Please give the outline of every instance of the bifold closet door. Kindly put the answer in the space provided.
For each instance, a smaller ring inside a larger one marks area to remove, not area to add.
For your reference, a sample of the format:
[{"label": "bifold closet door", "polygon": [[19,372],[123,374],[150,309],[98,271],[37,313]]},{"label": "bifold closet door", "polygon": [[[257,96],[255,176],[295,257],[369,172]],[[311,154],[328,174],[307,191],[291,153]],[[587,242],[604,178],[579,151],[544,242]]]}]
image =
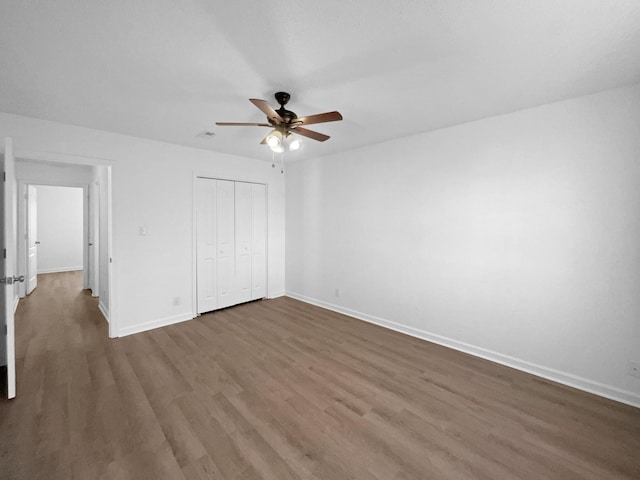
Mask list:
[{"label": "bifold closet door", "polygon": [[235,181],[216,180],[217,184],[216,209],[215,219],[216,223],[217,263],[217,272],[218,308],[224,308],[238,303],[236,292],[235,243]]},{"label": "bifold closet door", "polygon": [[252,272],[251,281],[251,299],[258,299],[266,297],[267,233],[267,217],[266,186],[262,184],[251,184],[251,205],[252,211],[251,234],[251,268]]},{"label": "bifold closet door", "polygon": [[252,183],[235,182],[235,236],[236,258],[236,283],[237,303],[246,302],[252,300],[251,292],[252,282],[252,194]]},{"label": "bifold closet door", "polygon": [[267,210],[265,185],[242,182],[196,178],[196,226],[197,312],[202,313],[265,297],[266,293]]},{"label": "bifold closet door", "polygon": [[235,279],[235,234],[234,230],[235,214],[234,181],[229,181],[205,179],[197,178],[196,183],[196,231],[197,257],[196,261],[197,273],[197,312],[201,313],[236,304]]},{"label": "bifold closet door", "polygon": [[196,191],[195,199],[196,203],[196,259],[197,281],[197,312],[201,313],[218,309],[217,294],[217,284],[216,213],[217,185],[216,180],[197,178],[195,187]]}]

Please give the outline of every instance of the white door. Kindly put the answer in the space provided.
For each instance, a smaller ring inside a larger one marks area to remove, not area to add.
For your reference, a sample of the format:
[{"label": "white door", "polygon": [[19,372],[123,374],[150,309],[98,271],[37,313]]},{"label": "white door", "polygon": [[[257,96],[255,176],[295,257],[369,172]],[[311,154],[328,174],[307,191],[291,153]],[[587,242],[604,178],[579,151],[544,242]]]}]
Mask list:
[{"label": "white door", "polygon": [[266,297],[266,275],[267,229],[266,186],[262,184],[251,184],[251,205],[252,203],[251,236],[252,241],[251,250],[252,256],[251,299],[258,299]]},{"label": "white door", "polygon": [[235,256],[234,252],[235,248],[234,233],[235,212],[234,203],[234,181],[229,181],[217,180],[216,223],[217,265],[217,274],[218,308],[222,308],[230,306],[236,303],[234,294],[235,280]]},{"label": "white door", "polygon": [[197,291],[197,313],[203,313],[217,309],[217,277],[216,221],[216,203],[217,181],[197,177],[195,186],[196,192],[196,257]]},{"label": "white door", "polygon": [[36,187],[32,185],[27,185],[27,242],[28,248],[27,271],[27,276],[26,295],[30,294],[37,287],[37,252],[39,243],[37,239],[37,191]]},{"label": "white door", "polygon": [[252,232],[252,187],[251,183],[235,182],[235,249],[236,257],[235,261],[236,265],[236,303],[251,301],[252,273],[251,238]]},{"label": "white door", "polygon": [[14,263],[16,258],[15,227],[15,191],[16,185],[14,169],[14,162],[12,141],[9,137],[5,139],[4,155],[2,159],[2,169],[4,173],[3,190],[1,197],[3,199],[2,218],[1,224],[3,232],[0,236],[5,255],[0,255],[2,266],[0,273],[0,288],[3,292],[0,296],[0,313],[2,317],[2,324],[6,325],[3,349],[5,355],[2,359],[7,368],[7,394],[9,399],[14,398],[16,393],[15,354],[14,305],[16,294],[14,279]]},{"label": "white door", "polygon": [[99,296],[99,200],[100,196],[99,191],[99,184],[95,182],[89,185],[88,225],[88,260],[87,269],[89,286],[93,297]]}]

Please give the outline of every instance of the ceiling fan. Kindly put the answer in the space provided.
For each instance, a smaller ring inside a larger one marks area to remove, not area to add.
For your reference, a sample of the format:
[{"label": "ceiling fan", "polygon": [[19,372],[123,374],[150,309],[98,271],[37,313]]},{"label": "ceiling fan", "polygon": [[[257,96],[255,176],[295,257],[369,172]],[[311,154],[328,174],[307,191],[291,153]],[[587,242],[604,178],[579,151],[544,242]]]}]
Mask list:
[{"label": "ceiling fan", "polygon": [[296,134],[322,142],[328,140],[330,136],[302,127],[308,125],[343,120],[342,116],[339,112],[335,111],[312,115],[298,118],[295,113],[284,108],[290,99],[290,94],[286,92],[276,92],[275,98],[280,107],[277,111],[264,100],[254,99],[249,100],[266,115],[268,123],[215,122],[220,126],[250,126],[271,127],[273,130],[259,143],[268,145],[272,151],[279,153],[284,151],[286,144],[290,150],[296,150],[300,145],[299,141],[291,138],[291,134]]}]

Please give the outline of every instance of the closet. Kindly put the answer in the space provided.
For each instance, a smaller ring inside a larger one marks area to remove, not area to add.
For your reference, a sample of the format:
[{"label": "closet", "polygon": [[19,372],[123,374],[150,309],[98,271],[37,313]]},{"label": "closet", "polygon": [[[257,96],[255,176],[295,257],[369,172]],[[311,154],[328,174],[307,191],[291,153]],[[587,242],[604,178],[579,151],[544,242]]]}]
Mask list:
[{"label": "closet", "polygon": [[204,178],[196,178],[196,253],[197,283],[197,312],[202,313],[261,298],[266,297],[266,257],[267,231],[266,186],[262,184]]}]

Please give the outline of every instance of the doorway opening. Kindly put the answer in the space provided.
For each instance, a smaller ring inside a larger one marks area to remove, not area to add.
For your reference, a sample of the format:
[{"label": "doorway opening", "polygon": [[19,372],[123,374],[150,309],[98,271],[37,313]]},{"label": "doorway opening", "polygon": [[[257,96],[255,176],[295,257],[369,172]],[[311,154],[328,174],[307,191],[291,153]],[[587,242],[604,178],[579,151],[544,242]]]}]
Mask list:
[{"label": "doorway opening", "polygon": [[[90,288],[100,296],[99,303],[91,299],[106,320],[109,327],[101,329],[111,338],[119,336],[113,307],[112,228],[111,161],[47,152],[15,153],[11,137],[4,140],[4,150],[0,160],[4,175],[0,196],[2,203],[0,222],[2,226],[0,233],[4,254],[1,258],[2,274],[0,279],[7,290],[2,289],[0,323],[4,328],[4,336],[0,351],[0,367],[6,366],[6,371],[0,371],[6,382],[7,398],[13,399],[16,395],[15,314],[20,300],[37,287],[38,263],[43,270],[42,262],[37,261],[37,247],[42,243],[38,231],[37,199],[50,193],[45,187],[72,187],[64,191],[69,193],[80,190],[82,206],[68,198],[56,204],[53,234],[57,238],[49,237],[50,247],[61,243],[57,230],[74,230],[62,221],[76,205],[75,210],[81,212],[81,239],[82,261],[77,256],[64,260],[62,265],[49,266],[48,271],[68,271],[55,274],[80,278],[78,268],[82,268],[83,289]],[[45,312],[61,299],[54,289],[53,295],[45,295]],[[95,241],[102,245],[101,253],[89,254]],[[55,202],[50,195],[47,203]],[[54,255],[54,262],[61,259]],[[28,276],[32,280],[24,284]],[[47,230],[40,225],[40,231]]]},{"label": "doorway opening", "polygon": [[26,189],[26,252],[27,252],[24,293],[29,296],[37,286],[38,274],[44,274],[75,271],[83,271],[84,276],[90,273],[90,265],[85,265],[84,255],[85,231],[85,204],[83,200],[85,193],[84,188],[27,184]]},{"label": "doorway opening", "polygon": [[111,301],[111,167],[107,165],[77,164],[26,158],[18,155],[16,159],[17,201],[17,272],[25,277],[25,282],[18,287],[19,298],[23,298],[37,288],[37,276],[42,274],[81,271],[82,289],[90,291],[91,296],[98,297],[98,306],[109,326],[109,337],[118,337],[112,314]]}]

